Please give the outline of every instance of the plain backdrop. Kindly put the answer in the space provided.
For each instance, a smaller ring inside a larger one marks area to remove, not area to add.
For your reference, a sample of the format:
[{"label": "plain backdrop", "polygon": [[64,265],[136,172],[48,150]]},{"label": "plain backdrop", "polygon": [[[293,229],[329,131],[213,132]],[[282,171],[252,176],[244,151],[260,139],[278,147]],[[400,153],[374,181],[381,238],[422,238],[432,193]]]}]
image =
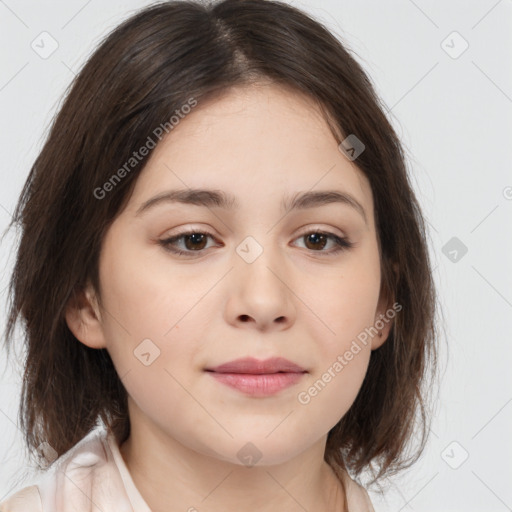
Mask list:
[{"label": "plain backdrop", "polygon": [[[512,243],[512,129],[512,0],[452,1],[396,0],[386,2],[346,0],[292,1],[324,23],[352,50],[372,79],[406,148],[413,182],[428,222],[434,272],[444,316],[444,333],[441,339],[442,376],[438,404],[427,449],[418,464],[389,482],[385,499],[371,493],[376,511],[512,511],[512,387],[511,383]],[[11,218],[15,203],[66,87],[98,43],[114,26],[150,2],[142,0],[104,1],[92,0],[40,1],[2,0],[0,4],[0,106],[1,144],[0,228],[3,232]],[[28,466],[17,419],[21,370],[10,365],[0,377],[0,498],[31,482],[22,479]],[[7,286],[13,259],[16,237],[10,233],[0,248],[1,328],[5,326]],[[45,31],[59,44],[53,54],[44,59],[31,47]]]}]

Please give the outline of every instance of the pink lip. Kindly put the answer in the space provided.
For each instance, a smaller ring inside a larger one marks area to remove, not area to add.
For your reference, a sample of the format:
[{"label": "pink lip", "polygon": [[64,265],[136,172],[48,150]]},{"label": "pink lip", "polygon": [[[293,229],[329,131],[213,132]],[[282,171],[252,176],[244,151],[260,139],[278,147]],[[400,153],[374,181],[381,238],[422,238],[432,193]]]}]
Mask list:
[{"label": "pink lip", "polygon": [[258,374],[253,374],[219,373],[211,372],[212,377],[224,384],[240,391],[248,395],[256,397],[260,397],[272,395],[294,384],[300,380],[304,373],[290,373]]},{"label": "pink lip", "polygon": [[206,370],[218,373],[233,373],[256,374],[270,374],[282,372],[302,373],[307,371],[305,369],[290,361],[284,358],[279,357],[271,358],[264,360],[260,360],[248,357],[234,360]]},{"label": "pink lip", "polygon": [[260,397],[272,395],[298,382],[307,371],[289,360],[282,358],[272,358],[262,361],[252,358],[242,358],[211,368],[205,370],[218,381],[251,396]]}]

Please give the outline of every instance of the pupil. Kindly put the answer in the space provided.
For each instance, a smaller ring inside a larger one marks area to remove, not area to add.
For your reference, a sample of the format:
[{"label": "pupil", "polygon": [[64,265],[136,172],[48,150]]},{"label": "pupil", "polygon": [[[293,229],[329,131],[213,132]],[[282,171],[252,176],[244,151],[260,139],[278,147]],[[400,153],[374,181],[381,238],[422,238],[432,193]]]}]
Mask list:
[{"label": "pupil", "polygon": [[[306,245],[310,248],[319,248],[321,249],[325,247],[326,243],[326,236],[322,234],[317,233],[313,233],[307,236],[307,241]],[[308,242],[311,241],[313,245],[313,247],[309,247]],[[318,243],[321,242],[320,246]]]},{"label": "pupil", "polygon": [[[204,234],[198,233],[193,233],[195,234],[188,235],[185,239],[185,244],[188,250],[196,250],[204,248],[205,244],[206,238]],[[192,244],[188,243],[192,241]]]}]

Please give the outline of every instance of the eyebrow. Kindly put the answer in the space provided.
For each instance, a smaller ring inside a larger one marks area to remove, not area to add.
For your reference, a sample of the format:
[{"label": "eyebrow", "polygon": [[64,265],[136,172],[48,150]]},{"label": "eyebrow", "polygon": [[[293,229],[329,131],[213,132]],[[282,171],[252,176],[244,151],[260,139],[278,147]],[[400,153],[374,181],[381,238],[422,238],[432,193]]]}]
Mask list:
[{"label": "eyebrow", "polygon": [[[158,205],[177,202],[179,203],[200,206],[210,208],[215,207],[230,210],[235,210],[239,208],[240,204],[236,197],[221,190],[203,189],[182,189],[166,191],[153,197],[144,202],[138,209],[135,216],[139,216],[150,209]],[[367,224],[367,217],[364,209],[360,202],[351,195],[345,192],[326,190],[324,191],[309,191],[297,193],[291,197],[283,199],[281,206],[281,210],[288,212],[294,210],[302,210],[321,206],[333,203],[338,203],[348,205],[359,213]]]}]

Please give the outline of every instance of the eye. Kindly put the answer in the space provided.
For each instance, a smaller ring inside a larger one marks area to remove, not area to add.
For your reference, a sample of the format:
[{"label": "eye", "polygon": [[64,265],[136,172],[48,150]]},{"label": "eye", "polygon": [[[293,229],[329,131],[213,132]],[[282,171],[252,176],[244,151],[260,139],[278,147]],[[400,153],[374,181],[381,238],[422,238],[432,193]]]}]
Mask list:
[{"label": "eye", "polygon": [[[331,255],[351,248],[354,244],[347,239],[338,236],[332,233],[321,231],[312,231],[302,235],[295,240],[304,240],[305,248],[315,252],[319,252]],[[324,250],[331,242],[331,250]]]},{"label": "eye", "polygon": [[[216,240],[214,236],[207,232],[197,231],[187,231],[159,241],[158,243],[166,250],[175,254],[183,256],[193,256],[195,252],[199,256],[202,252],[211,247],[208,243],[208,239]],[[354,244],[347,239],[338,236],[333,233],[316,230],[303,234],[295,240],[304,240],[304,248],[314,252],[318,252],[327,255],[332,255],[351,248]],[[323,250],[330,245],[330,250]]]},{"label": "eye", "polygon": [[179,255],[191,255],[195,252],[200,253],[207,248],[212,246],[207,246],[208,238],[215,239],[210,233],[197,231],[187,231],[163,240],[159,240],[159,244],[169,251]]}]

